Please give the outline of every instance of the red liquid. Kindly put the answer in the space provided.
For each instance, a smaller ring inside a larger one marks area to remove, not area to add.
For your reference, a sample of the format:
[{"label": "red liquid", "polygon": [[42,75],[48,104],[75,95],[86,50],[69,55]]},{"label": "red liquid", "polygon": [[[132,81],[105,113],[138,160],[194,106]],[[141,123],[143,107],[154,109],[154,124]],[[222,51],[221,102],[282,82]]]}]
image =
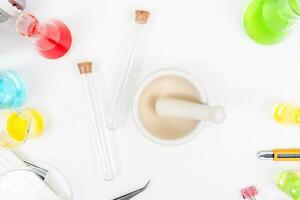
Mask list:
[{"label": "red liquid", "polygon": [[70,48],[72,42],[72,38],[71,33],[67,26],[63,23],[59,21],[55,20],[51,20],[53,21],[43,24],[42,26],[37,38],[36,37],[35,45],[40,55],[47,58],[52,59],[60,58],[66,54]]}]

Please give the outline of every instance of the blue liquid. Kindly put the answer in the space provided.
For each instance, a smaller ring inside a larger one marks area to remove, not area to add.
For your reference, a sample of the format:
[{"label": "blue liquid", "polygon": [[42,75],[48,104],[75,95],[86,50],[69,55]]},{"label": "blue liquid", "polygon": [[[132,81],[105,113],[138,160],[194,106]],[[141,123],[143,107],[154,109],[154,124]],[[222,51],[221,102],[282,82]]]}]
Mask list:
[{"label": "blue liquid", "polygon": [[0,109],[17,108],[21,106],[24,102],[27,96],[27,92],[26,85],[24,81],[17,73],[10,71],[4,71],[0,72]]}]

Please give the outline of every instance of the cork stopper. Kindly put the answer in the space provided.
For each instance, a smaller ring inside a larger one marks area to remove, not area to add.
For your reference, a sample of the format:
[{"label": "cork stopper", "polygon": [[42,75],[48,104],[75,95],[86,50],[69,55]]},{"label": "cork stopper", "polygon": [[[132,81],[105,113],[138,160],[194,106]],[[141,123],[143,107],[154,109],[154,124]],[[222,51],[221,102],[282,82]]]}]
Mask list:
[{"label": "cork stopper", "polygon": [[136,23],[141,24],[147,24],[147,22],[150,16],[150,12],[149,12],[145,10],[136,10],[135,13],[136,17],[135,15],[135,19]]},{"label": "cork stopper", "polygon": [[83,74],[92,73],[92,62],[80,62],[82,63],[78,63],[78,66],[80,74]]}]

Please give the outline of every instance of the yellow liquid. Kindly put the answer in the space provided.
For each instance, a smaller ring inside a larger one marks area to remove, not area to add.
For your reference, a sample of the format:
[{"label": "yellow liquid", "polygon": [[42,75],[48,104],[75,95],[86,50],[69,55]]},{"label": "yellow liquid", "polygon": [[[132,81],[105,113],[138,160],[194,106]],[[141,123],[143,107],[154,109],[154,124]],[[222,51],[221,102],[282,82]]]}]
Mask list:
[{"label": "yellow liquid", "polygon": [[291,104],[283,103],[279,103],[275,108],[274,113],[274,117],[276,121],[282,124],[285,124],[296,125],[300,124],[300,107]]},{"label": "yellow liquid", "polygon": [[40,113],[33,109],[24,109],[19,112],[19,113],[15,112],[11,113],[8,118],[7,123],[7,130],[9,135],[15,140],[20,142],[25,141],[26,137],[31,138],[36,138],[42,135],[44,128],[44,122],[43,118]]},{"label": "yellow liquid", "polygon": [[29,131],[29,121],[21,116],[16,112],[13,113],[9,115],[11,116],[8,117],[7,126],[7,131],[10,136],[15,140],[19,142],[20,142],[24,141],[27,136],[27,132]]}]

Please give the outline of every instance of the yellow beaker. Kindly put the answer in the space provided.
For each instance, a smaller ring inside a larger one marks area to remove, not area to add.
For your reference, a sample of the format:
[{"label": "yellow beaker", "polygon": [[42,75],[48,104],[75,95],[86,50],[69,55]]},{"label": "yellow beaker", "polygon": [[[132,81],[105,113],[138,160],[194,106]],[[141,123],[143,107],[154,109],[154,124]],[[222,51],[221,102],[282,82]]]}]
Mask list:
[{"label": "yellow beaker", "polygon": [[36,110],[32,108],[25,108],[27,109],[15,110],[5,110],[0,112],[0,147],[11,150],[19,147],[25,143],[27,139],[31,139],[40,137],[44,130],[44,120],[41,114]]}]

